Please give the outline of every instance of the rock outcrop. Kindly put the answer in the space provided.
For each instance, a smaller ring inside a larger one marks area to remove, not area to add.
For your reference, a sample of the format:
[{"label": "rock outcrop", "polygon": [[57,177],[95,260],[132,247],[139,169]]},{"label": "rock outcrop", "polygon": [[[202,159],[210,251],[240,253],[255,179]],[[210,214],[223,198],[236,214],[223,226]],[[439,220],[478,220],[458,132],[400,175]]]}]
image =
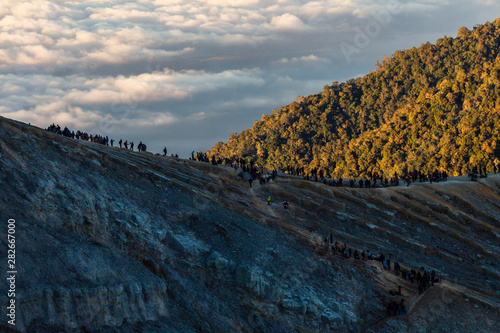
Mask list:
[{"label": "rock outcrop", "polygon": [[[472,331],[497,332],[499,327],[499,297],[500,177],[495,175],[475,183],[457,178],[443,183],[379,189],[335,188],[282,175],[274,182],[249,188],[247,182],[241,182],[232,168],[136,152],[65,138],[28,125],[0,118],[0,209],[4,225],[9,218],[16,219],[17,318],[14,328],[2,314],[1,329],[25,332],[82,331],[205,332],[326,332],[330,331],[419,332],[437,328],[443,331],[468,332]],[[334,239],[357,249],[383,252],[406,267],[429,267],[440,273],[445,282],[432,288],[417,300],[415,287],[381,268],[378,262],[364,262],[326,253],[322,240],[331,233]],[[393,318],[387,316],[386,307],[391,298],[388,291],[398,284],[404,284],[403,296],[411,307],[409,315]],[[7,253],[7,227],[1,233],[2,253]],[[3,284],[0,296],[3,305],[8,301]],[[287,210],[277,203],[284,200],[291,202]],[[274,199],[270,205],[265,202],[268,195]],[[1,270],[8,271],[4,260]]]}]

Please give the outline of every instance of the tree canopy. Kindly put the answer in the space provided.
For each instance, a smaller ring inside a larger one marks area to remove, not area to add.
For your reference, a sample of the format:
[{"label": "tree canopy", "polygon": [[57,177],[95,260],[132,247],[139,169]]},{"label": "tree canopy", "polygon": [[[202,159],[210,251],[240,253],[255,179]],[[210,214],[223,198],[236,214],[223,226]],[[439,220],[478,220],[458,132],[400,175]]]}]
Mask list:
[{"label": "tree canopy", "polygon": [[299,97],[290,104],[263,116],[252,128],[231,136],[227,143],[218,142],[208,154],[224,158],[244,157],[270,168],[284,169],[288,166],[323,169],[332,177],[362,177],[371,175],[376,172],[387,176],[415,169],[423,171],[446,170],[451,175],[466,174],[476,167],[487,167],[490,171],[500,160],[500,100],[500,18],[470,30],[464,27],[460,28],[456,38],[444,37],[432,44],[428,42],[404,51],[397,51],[389,58],[377,63],[376,70],[362,77],[325,86],[322,92],[305,97]]}]

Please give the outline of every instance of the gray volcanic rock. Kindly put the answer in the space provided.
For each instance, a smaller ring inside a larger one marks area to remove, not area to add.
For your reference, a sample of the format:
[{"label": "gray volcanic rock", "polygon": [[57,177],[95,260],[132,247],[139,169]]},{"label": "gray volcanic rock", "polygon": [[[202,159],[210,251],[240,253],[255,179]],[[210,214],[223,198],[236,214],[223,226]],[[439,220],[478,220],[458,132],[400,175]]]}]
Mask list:
[{"label": "gray volcanic rock", "polygon": [[[319,332],[352,331],[419,332],[433,330],[464,332],[477,331],[498,332],[500,206],[499,177],[495,176],[479,182],[469,182],[460,179],[432,185],[422,184],[408,188],[364,189],[334,188],[289,177],[281,177],[275,182],[250,188],[236,176],[237,172],[228,167],[164,157],[69,139],[20,123],[0,118],[0,209],[4,223],[10,218],[16,219],[17,316],[15,328],[8,324],[6,316],[2,316],[0,329],[24,332],[200,332]],[[419,299],[414,285],[381,268],[380,262],[347,259],[325,252],[322,239],[331,233],[335,239],[359,250],[381,251],[406,267],[426,266],[441,273],[445,282],[430,289]],[[412,309],[408,315],[394,318],[386,314],[387,304],[395,298],[388,291],[403,284],[403,296]],[[7,253],[7,229],[4,225],[1,235],[2,253]],[[0,294],[2,304],[8,303],[5,283]],[[284,200],[291,202],[288,210],[277,204]],[[7,271],[6,260],[2,260],[1,270]],[[265,202],[268,196],[274,199],[270,206]]]}]

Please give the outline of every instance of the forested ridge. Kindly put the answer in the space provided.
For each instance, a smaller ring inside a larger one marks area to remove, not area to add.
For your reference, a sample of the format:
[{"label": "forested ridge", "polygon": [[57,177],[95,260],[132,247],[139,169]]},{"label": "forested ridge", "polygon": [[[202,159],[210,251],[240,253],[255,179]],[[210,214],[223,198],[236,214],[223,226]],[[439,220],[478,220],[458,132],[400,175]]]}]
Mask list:
[{"label": "forested ridge", "polygon": [[288,166],[309,169],[325,169],[328,175],[336,177],[365,177],[375,173],[390,176],[415,169],[423,171],[445,170],[451,175],[466,174],[478,167],[490,170],[500,161],[500,148],[498,144],[500,137],[500,18],[477,26],[470,30],[464,27],[460,28],[456,38],[445,37],[437,40],[435,44],[428,43],[403,51],[397,51],[390,57],[377,64],[376,70],[362,77],[345,82],[326,85],[321,93],[298,98],[290,104],[263,116],[253,127],[238,134],[231,135],[227,143],[218,142],[208,154],[223,158],[244,158],[270,168],[284,169]]}]

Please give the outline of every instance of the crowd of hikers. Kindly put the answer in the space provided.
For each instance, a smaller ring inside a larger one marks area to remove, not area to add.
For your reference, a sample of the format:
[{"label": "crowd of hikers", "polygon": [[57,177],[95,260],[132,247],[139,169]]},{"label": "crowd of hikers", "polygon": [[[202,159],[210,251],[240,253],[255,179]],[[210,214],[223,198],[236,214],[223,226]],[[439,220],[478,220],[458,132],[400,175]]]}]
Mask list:
[{"label": "crowd of hikers", "polygon": [[[404,184],[408,187],[413,183],[421,183],[428,182],[431,184],[449,180],[447,171],[440,171],[436,169],[434,171],[426,172],[415,169],[411,171],[405,171],[400,174],[396,173],[389,178],[379,175],[375,172],[371,176],[360,179],[351,179],[345,180],[341,178],[329,178],[325,169],[298,167],[289,166],[279,171],[293,176],[300,177],[305,180],[316,182],[321,182],[327,185],[340,187],[344,186],[348,186],[352,188],[369,188],[392,187]],[[264,182],[260,178],[263,173],[265,176],[265,168],[256,166],[253,160],[248,161],[242,158],[223,159],[214,155],[209,157],[207,153],[192,151],[190,160],[212,163],[214,165],[229,165],[237,170],[242,167],[243,172],[251,172],[253,180],[259,179],[261,184],[265,183],[266,177],[264,176]],[[478,178],[486,178],[487,174],[486,167],[473,168],[473,172],[468,175],[474,181]],[[495,168],[494,172],[500,172],[500,162]],[[273,172],[273,178],[277,175],[276,168]]]},{"label": "crowd of hikers", "polygon": [[[348,179],[348,186],[352,188],[358,187],[361,188],[389,187],[390,186],[399,186],[400,182],[405,182],[407,186],[418,181],[423,182],[429,181],[430,183],[442,181],[446,181],[448,177],[447,172],[435,170],[434,172],[425,173],[417,170],[403,172],[402,175],[395,174],[392,178],[388,179],[387,177],[379,176],[376,172],[370,177],[362,179]],[[313,181],[317,182],[320,181],[327,185],[340,187],[345,185],[343,178],[335,179],[328,179],[326,176],[326,170],[313,168],[307,174],[304,167],[298,167],[296,168],[287,166],[286,173],[296,176],[301,176],[305,180]]]},{"label": "crowd of hikers", "polygon": [[[479,178],[487,178],[488,175],[486,167],[475,167],[468,175],[468,176],[472,181],[476,181]],[[500,172],[500,162],[497,167],[498,168],[498,172]]]},{"label": "crowd of hikers", "polygon": [[[326,171],[323,169],[313,169],[306,173],[304,167],[296,168],[288,166],[283,172],[290,175],[301,177],[305,180],[317,182],[321,182],[327,185],[340,187],[344,186],[348,186],[352,188],[371,188],[397,186],[404,181],[408,187],[411,183],[422,182],[436,183],[448,180],[448,175],[446,171],[437,171],[426,173],[420,171],[414,170],[410,172],[404,172],[401,176],[396,173],[391,179],[381,177],[376,173],[369,178],[344,180],[343,178],[335,179],[326,177]],[[214,165],[222,164],[230,166],[235,169],[242,168],[243,172],[247,172],[251,173],[253,180],[258,179],[262,185],[266,182],[266,176],[267,172],[264,167],[257,168],[253,160],[249,162],[242,158],[230,159],[221,159],[214,156],[210,159],[206,153],[199,152],[195,154],[193,150],[191,159],[206,162],[210,162]],[[272,171],[273,179],[277,176],[277,170]]]},{"label": "crowd of hikers", "polygon": [[[427,173],[416,170],[403,172],[401,175],[396,174],[389,179],[379,176],[376,172],[370,177],[362,179],[353,179],[345,180],[341,178],[337,179],[327,177],[326,170],[314,168],[306,172],[305,167],[295,167],[287,166],[287,168],[281,171],[287,174],[302,178],[305,180],[316,182],[321,182],[327,185],[340,187],[344,186],[348,186],[352,188],[370,188],[399,186],[401,182],[409,186],[413,183],[422,182],[436,183],[448,180],[448,175],[446,171],[436,171]],[[257,167],[253,160],[248,161],[243,158],[223,159],[214,155],[209,157],[207,153],[193,151],[189,160],[211,163],[214,165],[227,165],[237,170],[241,168],[243,172],[249,172],[253,179],[248,179],[251,188],[252,181],[258,179],[261,185],[266,183],[270,179],[274,179],[277,174],[276,169],[272,171],[272,176],[268,176],[268,171],[262,167]]]},{"label": "crowd of hikers", "polygon": [[[333,242],[333,234],[330,234],[330,237],[324,237],[324,246],[327,253],[334,255],[339,255],[346,259],[351,259],[364,261],[371,260],[375,260],[381,263],[384,270],[393,271],[395,275],[405,280],[409,280],[413,286],[415,282],[418,289],[418,295],[422,295],[426,290],[437,282],[441,282],[441,276],[437,275],[434,269],[430,271],[426,269],[425,265],[419,268],[403,268],[397,261],[393,262],[382,253],[372,253],[368,250],[359,251],[337,241]],[[387,306],[387,315],[394,316],[403,315],[407,313],[408,309],[403,298],[399,301],[391,300]],[[402,296],[402,287],[400,284],[396,290],[389,290],[390,295],[395,297]]]},{"label": "crowd of hikers", "polygon": [[[46,129],[49,131],[60,135],[78,140],[94,142],[99,144],[106,145],[114,146],[115,140],[108,137],[109,136],[94,135],[83,132],[79,130],[75,131],[72,131],[65,126],[63,130],[59,125],[52,124]],[[123,141],[121,138],[118,142],[119,147],[132,150],[134,149],[134,142],[128,142],[128,140]],[[138,151],[147,151],[147,147],[141,140],[137,146]],[[166,147],[165,149],[165,155],[166,153]]]},{"label": "crowd of hikers", "polygon": [[260,186],[275,180],[278,174],[277,170],[268,170],[262,167],[258,167],[253,160],[247,161],[242,158],[227,159],[229,158],[216,158],[214,154],[210,159],[206,153],[200,152],[195,153],[196,152],[192,151],[190,159],[197,161],[210,163],[213,165],[224,165],[229,166],[237,171],[241,168],[241,172],[237,175],[243,180],[248,181],[250,188],[254,180],[259,180]]}]

